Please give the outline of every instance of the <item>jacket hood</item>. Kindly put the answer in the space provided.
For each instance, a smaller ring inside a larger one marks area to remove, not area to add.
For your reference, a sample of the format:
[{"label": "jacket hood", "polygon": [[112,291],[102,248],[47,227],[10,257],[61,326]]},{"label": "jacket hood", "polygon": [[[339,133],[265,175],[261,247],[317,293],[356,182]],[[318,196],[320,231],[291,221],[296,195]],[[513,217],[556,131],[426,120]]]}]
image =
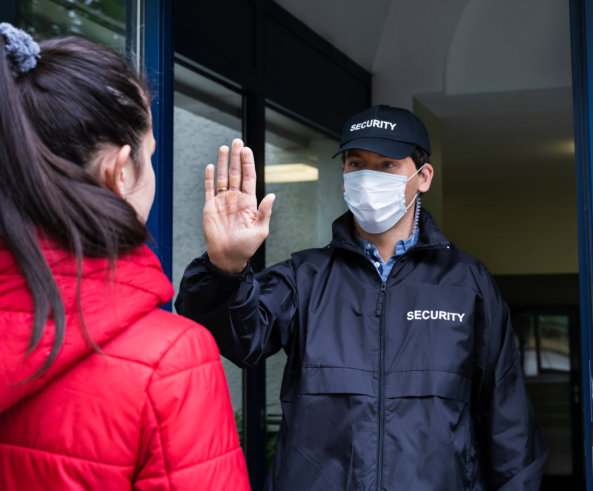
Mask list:
[{"label": "jacket hood", "polygon": [[[357,241],[356,236],[353,214],[349,210],[334,221],[332,227],[332,232],[333,238],[330,245],[334,247],[338,247],[353,250],[360,253],[360,247]],[[419,238],[417,243],[413,248],[430,247],[434,247],[450,245],[449,241],[442,232],[430,214],[426,209],[421,208],[419,224]]]},{"label": "jacket hood", "polygon": [[173,287],[163,272],[158,259],[145,245],[122,256],[116,261],[114,269],[110,268],[107,260],[102,258],[87,258],[83,260],[80,288],[80,311],[78,307],[76,259],[53,243],[42,242],[41,247],[60,291],[66,314],[66,333],[64,342],[55,360],[45,372],[29,381],[23,382],[38,370],[46,359],[53,344],[55,326],[51,315],[46,324],[42,337],[37,346],[28,354],[34,316],[34,306],[24,278],[11,252],[4,243],[0,240],[0,412],[44,386],[94,351],[93,346],[87,340],[81,320],[81,313],[90,339],[99,346],[109,341],[149,311],[169,301],[173,295]]}]

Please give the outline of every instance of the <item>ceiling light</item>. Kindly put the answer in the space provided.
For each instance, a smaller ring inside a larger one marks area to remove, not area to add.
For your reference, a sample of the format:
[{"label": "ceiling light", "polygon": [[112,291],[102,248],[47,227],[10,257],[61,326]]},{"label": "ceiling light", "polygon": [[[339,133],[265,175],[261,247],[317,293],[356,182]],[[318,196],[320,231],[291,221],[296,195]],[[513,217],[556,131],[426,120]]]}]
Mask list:
[{"label": "ceiling light", "polygon": [[319,173],[318,168],[302,163],[292,163],[290,164],[268,165],[265,166],[265,183],[272,183],[303,182],[317,181],[319,178]]}]

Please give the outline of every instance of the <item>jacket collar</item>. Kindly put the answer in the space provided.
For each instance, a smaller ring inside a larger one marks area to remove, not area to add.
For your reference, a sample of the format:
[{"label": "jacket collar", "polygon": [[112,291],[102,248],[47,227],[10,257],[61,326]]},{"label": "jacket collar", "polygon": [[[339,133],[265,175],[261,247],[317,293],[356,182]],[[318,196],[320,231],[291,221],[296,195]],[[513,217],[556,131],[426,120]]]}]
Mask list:
[{"label": "jacket collar", "polygon": [[[353,214],[349,210],[333,222],[332,229],[333,238],[329,246],[351,250],[357,252],[362,252],[356,237]],[[419,228],[419,237],[418,242],[411,250],[422,248],[432,248],[445,247],[451,244],[442,232],[430,214],[426,209],[422,208],[420,213]]]}]

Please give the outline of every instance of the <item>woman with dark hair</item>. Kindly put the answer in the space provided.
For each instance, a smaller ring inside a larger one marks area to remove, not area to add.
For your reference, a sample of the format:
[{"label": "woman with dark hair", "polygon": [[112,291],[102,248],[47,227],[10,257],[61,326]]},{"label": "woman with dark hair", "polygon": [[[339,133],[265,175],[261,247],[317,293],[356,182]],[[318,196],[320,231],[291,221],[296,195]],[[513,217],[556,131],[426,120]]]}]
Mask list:
[{"label": "woman with dark hair", "polygon": [[0,489],[249,489],[244,460],[238,441],[227,385],[215,342],[201,325],[159,309],[174,293],[155,256],[144,244],[148,234],[145,224],[154,196],[155,179],[150,160],[154,147],[148,92],[144,84],[119,56],[87,40],[71,37],[36,43],[25,33],[4,22],[0,26]]}]

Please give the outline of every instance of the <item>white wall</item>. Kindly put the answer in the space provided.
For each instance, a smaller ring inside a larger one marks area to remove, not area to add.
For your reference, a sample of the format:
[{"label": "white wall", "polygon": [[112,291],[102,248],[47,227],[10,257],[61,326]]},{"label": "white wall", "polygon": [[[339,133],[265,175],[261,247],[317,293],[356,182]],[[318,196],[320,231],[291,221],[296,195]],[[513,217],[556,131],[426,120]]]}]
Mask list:
[{"label": "white wall", "polygon": [[[571,101],[565,96],[571,85],[569,16],[568,2],[553,0],[466,0],[449,2],[427,1],[405,6],[393,2],[374,63],[374,102],[413,108],[425,121],[431,135],[436,172],[434,185],[424,202],[453,241],[479,258],[496,274],[573,273],[578,272],[574,153],[571,145],[572,127]],[[471,107],[456,112],[454,97],[473,95]],[[503,94],[520,94],[514,100]],[[430,104],[440,99],[448,104]],[[541,98],[542,89],[551,89]]]}]

